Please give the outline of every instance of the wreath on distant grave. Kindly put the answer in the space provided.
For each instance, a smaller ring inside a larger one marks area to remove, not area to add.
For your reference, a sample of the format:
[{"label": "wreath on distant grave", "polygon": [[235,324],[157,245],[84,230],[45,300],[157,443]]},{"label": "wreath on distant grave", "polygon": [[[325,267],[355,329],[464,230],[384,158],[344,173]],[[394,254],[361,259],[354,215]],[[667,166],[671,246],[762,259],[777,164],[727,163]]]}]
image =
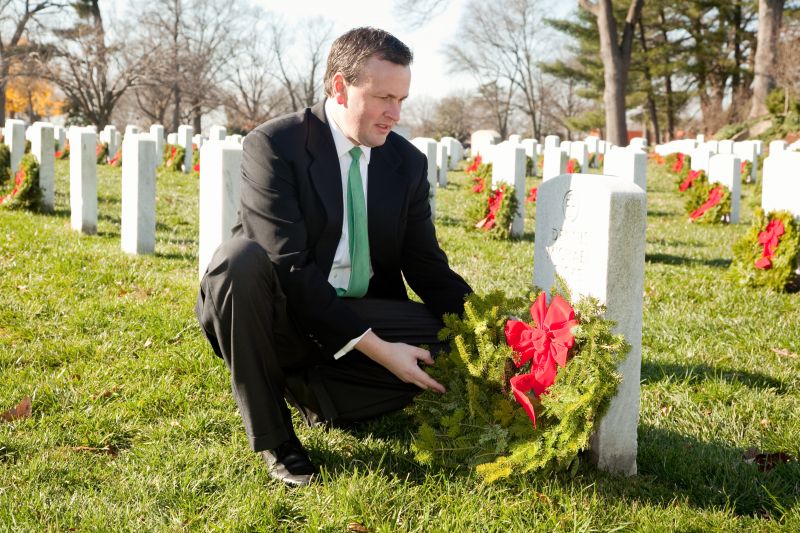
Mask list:
[{"label": "wreath on distant grave", "polygon": [[582,168],[581,164],[578,160],[574,158],[570,158],[567,163],[566,168],[566,173],[568,174],[577,173],[581,172]]},{"label": "wreath on distant grave", "polygon": [[[623,336],[611,333],[614,323],[604,318],[605,309],[596,298],[583,297],[571,308],[568,295],[553,294],[549,307],[544,292],[533,291],[527,303],[524,298],[507,299],[500,291],[484,295],[471,294],[467,299],[463,319],[455,315],[446,315],[439,339],[450,341],[450,351],[439,355],[430,369],[430,375],[448,389],[442,396],[428,391],[418,397],[412,409],[418,422],[413,448],[418,460],[427,464],[458,468],[473,468],[487,482],[531,472],[574,471],[579,463],[579,453],[588,448],[590,438],[616,392],[621,379],[616,369],[630,349]],[[529,322],[510,318],[527,315],[526,305],[533,320]]]},{"label": "wreath on distant grave", "polygon": [[14,178],[13,186],[10,191],[6,191],[7,187],[0,191],[0,206],[11,209],[26,209],[37,210],[42,207],[43,195],[39,183],[39,164],[36,159],[32,154],[27,154],[23,156]]},{"label": "wreath on distant grave", "polygon": [[705,223],[728,223],[731,212],[731,199],[730,190],[725,186],[719,183],[710,183],[702,173],[692,182],[692,186],[688,190],[688,195],[685,205],[685,209],[690,218],[690,222]]},{"label": "wreath on distant grave", "polygon": [[800,254],[800,225],[789,211],[772,211],[767,214],[758,206],[754,211],[754,222],[747,233],[733,245],[733,260],[729,271],[732,279],[742,285],[757,287],[767,287],[777,291],[783,291],[798,278],[795,272]]},{"label": "wreath on distant grave", "polygon": [[185,158],[185,148],[178,145],[165,144],[165,148],[163,166],[168,170],[177,171],[181,171]]},{"label": "wreath on distant grave", "polygon": [[493,169],[491,162],[486,164],[479,164],[474,170],[469,173],[473,175],[473,185],[471,189],[472,193],[482,193],[485,189],[487,180],[491,182],[492,167]]},{"label": "wreath on distant grave", "polygon": [[482,158],[480,154],[479,154],[469,161],[469,164],[464,171],[468,174],[472,174],[478,170],[482,163]]},{"label": "wreath on distant grave", "polygon": [[24,154],[28,154],[31,153],[32,149],[32,143],[30,140],[26,139],[25,141],[24,148]]},{"label": "wreath on distant grave", "polygon": [[108,164],[113,167],[121,167],[122,161],[122,151],[121,146],[117,151],[115,155],[108,160]]},{"label": "wreath on distant grave", "polygon": [[191,145],[193,149],[192,160],[193,158],[192,167],[192,171],[199,175],[200,169],[200,150],[198,149],[196,144]]},{"label": "wreath on distant grave", "polygon": [[[517,201],[514,187],[506,184],[501,184],[497,186],[489,186],[483,185],[482,189],[476,193],[468,203],[466,217],[469,229],[477,230],[485,233],[492,238],[499,239],[509,239],[511,235],[511,225],[518,209]],[[481,178],[489,180],[492,178]]]},{"label": "wreath on distant grave", "polygon": [[70,154],[70,146],[69,142],[66,142],[63,150],[55,152],[55,158],[59,160],[61,160],[68,159]]},{"label": "wreath on distant grave", "polygon": [[604,161],[604,155],[598,152],[590,153],[589,160],[589,166],[593,168],[600,168]]},{"label": "wreath on distant grave", "polygon": [[748,160],[744,160],[741,162],[740,173],[743,183],[751,183],[751,176],[753,167],[753,163]]},{"label": "wreath on distant grave", "polygon": [[0,144],[0,188],[10,179],[11,175],[11,161],[10,150],[8,146],[4,144]]},{"label": "wreath on distant grave", "polygon": [[109,152],[109,148],[108,144],[104,142],[101,142],[96,145],[96,160],[97,164],[107,164],[108,160]]},{"label": "wreath on distant grave", "polygon": [[664,159],[664,162],[667,168],[667,171],[676,176],[685,176],[691,170],[691,157],[685,154],[679,152],[667,155]]},{"label": "wreath on distant grave", "polygon": [[676,180],[677,185],[680,192],[684,192],[692,187],[695,181],[700,181],[707,180],[705,174],[704,170],[689,170],[685,176],[679,175]]}]

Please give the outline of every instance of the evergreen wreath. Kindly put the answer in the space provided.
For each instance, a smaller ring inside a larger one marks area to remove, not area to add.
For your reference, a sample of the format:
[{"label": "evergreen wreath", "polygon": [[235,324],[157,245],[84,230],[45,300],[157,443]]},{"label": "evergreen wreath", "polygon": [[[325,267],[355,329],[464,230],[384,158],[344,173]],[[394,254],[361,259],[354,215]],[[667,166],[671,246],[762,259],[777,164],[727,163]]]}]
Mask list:
[{"label": "evergreen wreath", "polygon": [[[725,186],[719,183],[710,183],[704,174],[694,180],[691,187],[686,191],[688,194],[685,204],[685,211],[692,221],[699,223],[728,223],[731,212],[731,201],[730,190]],[[709,208],[700,216],[696,218],[691,216],[709,200],[714,189],[721,189],[721,195],[719,202]]]},{"label": "evergreen wreath", "polygon": [[754,183],[754,181],[751,181],[751,176],[753,167],[753,163],[748,160],[743,160],[741,164],[740,171],[741,178],[744,183]]},{"label": "evergreen wreath", "polygon": [[566,173],[570,174],[575,173],[579,173],[582,171],[582,167],[579,161],[574,158],[570,158],[567,163],[566,168]]},{"label": "evergreen wreath", "polygon": [[678,152],[667,155],[664,159],[664,163],[666,166],[668,172],[674,175],[686,177],[691,168],[691,158],[689,155]]},{"label": "evergreen wreath", "polygon": [[[621,379],[616,369],[631,348],[622,336],[611,333],[614,323],[603,318],[604,308],[596,298],[582,297],[574,307],[577,326],[567,325],[574,338],[564,366],[558,369],[550,386],[536,398],[525,395],[535,407],[535,425],[510,390],[516,377],[528,377],[518,370],[518,359],[506,340],[510,315],[523,316],[526,312],[525,298],[509,299],[500,291],[483,295],[471,294],[466,301],[463,319],[455,315],[446,315],[439,339],[450,341],[450,352],[439,356],[430,370],[431,375],[447,387],[444,396],[428,391],[418,397],[412,408],[418,423],[413,446],[417,459],[426,464],[457,468],[473,467],[486,482],[530,472],[574,471],[579,462],[579,453],[588,448],[589,439],[616,392]],[[536,302],[541,293],[534,290],[527,303]],[[554,293],[550,308],[557,298]]]},{"label": "evergreen wreath", "polygon": [[5,144],[0,143],[0,188],[10,179],[11,175],[10,150],[8,146]]},{"label": "evergreen wreath", "polygon": [[[754,221],[747,233],[733,245],[733,259],[729,271],[730,277],[739,284],[754,287],[767,287],[777,291],[783,291],[797,279],[796,269],[800,255],[800,224],[789,211],[772,211],[766,214],[759,206],[754,211]],[[776,232],[776,240],[774,248],[767,252],[768,243],[764,242],[769,236],[769,230],[774,228],[778,221],[783,232]],[[766,257],[770,261],[763,261]]]},{"label": "evergreen wreath", "polygon": [[64,149],[61,151],[56,151],[55,154],[55,158],[59,160],[61,160],[68,159],[70,154],[70,145],[68,141],[65,144]]},{"label": "evergreen wreath", "polygon": [[37,210],[41,209],[43,200],[43,195],[39,185],[39,164],[36,159],[32,154],[27,154],[23,156],[14,179],[13,188],[9,191],[3,190],[0,196],[0,206],[12,209],[26,209]]},{"label": "evergreen wreath", "polygon": [[181,171],[185,158],[185,148],[177,145],[166,144],[164,153],[163,166],[168,170],[177,171]]},{"label": "evergreen wreath", "polygon": [[707,180],[704,170],[690,170],[684,175],[678,175],[675,181],[677,185],[680,192],[684,192],[692,187],[695,181],[700,181]]},{"label": "evergreen wreath", "polygon": [[193,150],[192,157],[192,171],[199,175],[200,169],[200,151],[195,143],[192,146]]},{"label": "evergreen wreath", "polygon": [[[514,187],[506,184],[488,186],[484,183],[491,183],[491,177],[485,178],[478,177],[475,179],[488,180],[479,182],[472,188],[473,193],[467,203],[466,214],[467,229],[481,231],[494,239],[509,239],[511,235],[511,225],[518,210],[518,204]],[[481,183],[485,184],[481,189],[477,190]]]},{"label": "evergreen wreath", "polygon": [[108,144],[104,142],[99,142],[96,147],[96,164],[106,164],[108,160],[109,152],[109,148]]},{"label": "evergreen wreath", "polygon": [[108,164],[113,167],[121,167],[122,161],[122,150],[120,146],[117,151],[115,155],[108,160]]}]

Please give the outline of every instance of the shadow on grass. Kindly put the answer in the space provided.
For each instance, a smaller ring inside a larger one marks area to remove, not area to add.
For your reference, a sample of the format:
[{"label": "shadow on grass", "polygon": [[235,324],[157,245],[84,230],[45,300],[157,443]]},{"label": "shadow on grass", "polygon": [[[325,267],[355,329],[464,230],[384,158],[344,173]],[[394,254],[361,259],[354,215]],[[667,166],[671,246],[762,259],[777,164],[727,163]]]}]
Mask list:
[{"label": "shadow on grass", "polygon": [[732,261],[731,259],[716,258],[717,259],[701,259],[691,258],[660,253],[655,253],[653,254],[646,254],[645,260],[649,263],[658,263],[670,265],[703,265],[716,268],[727,269],[730,265]]},{"label": "shadow on grass", "polygon": [[641,367],[641,379],[643,385],[660,381],[676,379],[682,382],[697,384],[707,381],[722,379],[731,383],[740,383],[750,388],[757,389],[764,389],[773,388],[783,393],[789,392],[783,381],[774,378],[763,374],[709,366],[705,364],[688,365],[673,363],[660,363],[643,359]]}]

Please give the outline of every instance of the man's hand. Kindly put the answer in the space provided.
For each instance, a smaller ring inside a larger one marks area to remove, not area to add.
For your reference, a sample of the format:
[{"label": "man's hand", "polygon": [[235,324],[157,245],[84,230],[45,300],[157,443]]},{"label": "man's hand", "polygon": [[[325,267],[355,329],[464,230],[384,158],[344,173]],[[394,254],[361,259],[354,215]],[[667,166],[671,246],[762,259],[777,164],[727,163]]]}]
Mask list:
[{"label": "man's hand", "polygon": [[402,381],[408,383],[412,383],[425,390],[430,390],[440,393],[446,392],[445,387],[432,378],[418,365],[419,360],[431,366],[434,362],[428,350],[403,343],[390,343],[381,339],[370,330],[354,347],[383,366]]}]

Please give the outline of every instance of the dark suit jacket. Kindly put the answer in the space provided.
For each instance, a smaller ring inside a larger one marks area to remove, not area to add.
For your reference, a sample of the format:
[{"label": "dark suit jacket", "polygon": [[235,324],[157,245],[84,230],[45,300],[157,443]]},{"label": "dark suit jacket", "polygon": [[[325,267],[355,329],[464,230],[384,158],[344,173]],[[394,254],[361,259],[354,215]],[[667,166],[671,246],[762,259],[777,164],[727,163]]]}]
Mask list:
[{"label": "dark suit jacket", "polygon": [[[327,280],[341,233],[344,213],[341,172],[332,135],[324,113],[323,102],[313,107],[266,122],[245,136],[242,166],[241,203],[239,221],[232,231],[256,241],[266,250],[275,268],[287,301],[289,312],[299,329],[317,342],[326,354],[333,354],[352,339],[362,334],[369,326],[343,303]],[[407,300],[403,277],[435,315],[463,312],[463,299],[471,290],[465,281],[449,267],[446,256],[437,243],[429,205],[429,189],[426,158],[404,138],[392,131],[383,146],[373,148],[368,169],[367,208],[371,263],[374,272],[366,297]]]}]

